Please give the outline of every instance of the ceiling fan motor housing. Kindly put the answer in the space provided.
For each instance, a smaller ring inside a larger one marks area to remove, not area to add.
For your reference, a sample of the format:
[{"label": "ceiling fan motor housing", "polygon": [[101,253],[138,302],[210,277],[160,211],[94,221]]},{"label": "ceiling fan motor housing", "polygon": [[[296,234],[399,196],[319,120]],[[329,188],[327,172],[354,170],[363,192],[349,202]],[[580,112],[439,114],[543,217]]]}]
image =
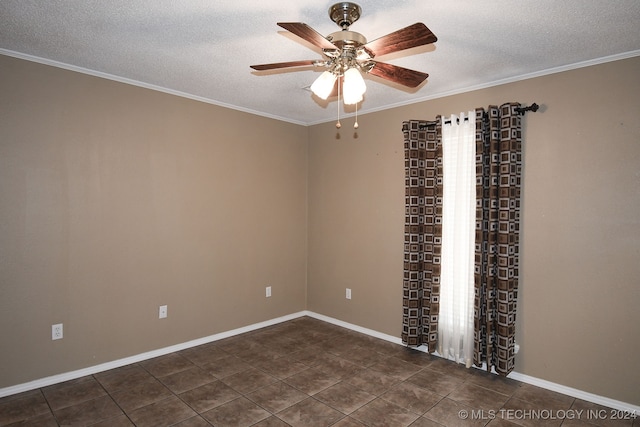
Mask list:
[{"label": "ceiling fan motor housing", "polygon": [[355,22],[360,18],[362,11],[360,6],[354,3],[348,2],[340,2],[342,3],[337,3],[330,7],[329,11],[329,15],[332,21],[334,22],[344,30],[348,30],[349,26]]}]

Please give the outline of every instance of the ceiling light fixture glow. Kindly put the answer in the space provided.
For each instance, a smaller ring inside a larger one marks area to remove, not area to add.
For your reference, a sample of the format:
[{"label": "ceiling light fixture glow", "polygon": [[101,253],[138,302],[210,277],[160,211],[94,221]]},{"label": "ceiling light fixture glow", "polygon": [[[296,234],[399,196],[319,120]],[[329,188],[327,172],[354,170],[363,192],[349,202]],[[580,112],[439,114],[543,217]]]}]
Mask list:
[{"label": "ceiling light fixture glow", "polygon": [[363,77],[357,68],[350,68],[344,73],[343,92],[343,100],[346,105],[353,105],[363,100],[363,96],[366,91],[366,86]]},{"label": "ceiling light fixture glow", "polygon": [[[349,105],[357,104],[363,100],[363,96],[366,91],[366,85],[360,71],[355,67],[350,67],[343,73],[342,86],[343,98],[344,104]],[[335,70],[325,71],[314,81],[310,88],[313,93],[321,99],[325,100],[330,96],[334,89],[335,83],[338,78],[338,74]]]},{"label": "ceiling light fixture glow", "polygon": [[333,90],[337,77],[337,75],[330,71],[324,71],[314,82],[310,87],[311,91],[321,99],[326,100],[329,96]]}]

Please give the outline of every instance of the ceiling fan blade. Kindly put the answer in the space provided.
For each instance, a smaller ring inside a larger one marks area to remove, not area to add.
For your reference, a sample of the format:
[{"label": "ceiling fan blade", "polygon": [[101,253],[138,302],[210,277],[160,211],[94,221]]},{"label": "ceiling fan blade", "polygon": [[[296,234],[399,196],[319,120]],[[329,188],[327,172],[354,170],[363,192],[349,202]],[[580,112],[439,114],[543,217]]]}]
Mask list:
[{"label": "ceiling fan blade", "polygon": [[364,45],[364,48],[371,52],[376,56],[379,56],[407,49],[436,42],[438,38],[422,23],[417,23],[396,31],[387,35],[374,40]]},{"label": "ceiling fan blade", "polygon": [[369,73],[378,77],[412,88],[419,86],[428,76],[428,74],[386,63],[379,62],[375,62],[375,64]]},{"label": "ceiling fan blade", "polygon": [[277,25],[283,28],[305,40],[314,45],[322,49],[326,49],[333,50],[338,49],[335,45],[330,42],[323,36],[310,27],[306,24],[302,23],[277,23]]},{"label": "ceiling fan blade", "polygon": [[284,68],[299,67],[312,66],[317,65],[318,60],[301,60],[299,61],[295,61],[276,63],[265,64],[255,65],[251,65],[250,68],[261,71]]}]

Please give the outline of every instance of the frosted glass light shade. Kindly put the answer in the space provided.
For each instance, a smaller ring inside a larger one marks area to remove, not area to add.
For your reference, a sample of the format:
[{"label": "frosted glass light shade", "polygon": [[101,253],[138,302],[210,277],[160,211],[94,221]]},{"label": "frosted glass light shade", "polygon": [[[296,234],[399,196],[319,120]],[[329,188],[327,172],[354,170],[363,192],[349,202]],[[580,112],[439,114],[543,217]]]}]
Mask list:
[{"label": "frosted glass light shade", "polygon": [[344,103],[348,105],[355,104],[363,100],[363,95],[366,90],[366,86],[361,74],[356,68],[349,68],[344,74],[343,95]]},{"label": "frosted glass light shade", "polygon": [[311,91],[321,99],[326,100],[331,93],[335,84],[337,77],[336,75],[328,71],[325,71],[318,77],[310,87]]}]

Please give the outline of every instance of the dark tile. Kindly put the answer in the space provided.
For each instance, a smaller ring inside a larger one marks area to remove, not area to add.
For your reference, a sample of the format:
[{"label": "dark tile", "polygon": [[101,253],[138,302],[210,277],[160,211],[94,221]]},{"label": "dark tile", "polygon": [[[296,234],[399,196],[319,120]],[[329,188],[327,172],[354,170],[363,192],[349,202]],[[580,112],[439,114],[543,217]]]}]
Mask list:
[{"label": "dark tile", "polygon": [[310,328],[303,330],[299,328],[297,336],[301,343],[310,344],[322,344],[323,342],[328,340],[335,335],[334,331],[328,328],[326,329],[321,327],[319,328]]},{"label": "dark tile", "polygon": [[534,403],[522,400],[512,397],[505,404],[498,412],[498,416],[505,420],[524,427],[547,426],[561,426],[562,420],[549,418],[545,419],[535,415],[539,411],[544,409],[550,411],[556,411],[557,409],[550,407],[540,406],[545,404],[544,402],[540,403]]},{"label": "dark tile", "polygon": [[263,347],[261,344],[257,343],[252,340],[245,334],[219,340],[215,343],[217,347],[224,351],[234,355],[247,349],[259,347]]},{"label": "dark tile", "polygon": [[312,398],[308,398],[278,413],[277,416],[292,426],[331,426],[346,415]]},{"label": "dark tile", "polygon": [[473,383],[490,390],[509,396],[511,396],[522,384],[521,382],[482,370],[478,369],[470,369],[471,374],[466,381]]},{"label": "dark tile", "polygon": [[236,391],[242,394],[248,393],[278,381],[276,378],[266,373],[254,368],[249,369],[221,379],[222,383],[223,382]]},{"label": "dark tile", "polygon": [[251,340],[254,343],[260,344],[262,346],[266,346],[268,345],[281,336],[281,328],[277,328],[274,324],[274,326],[264,328],[254,331],[250,332],[246,334],[246,338]]},{"label": "dark tile", "polygon": [[11,401],[15,400],[24,399],[29,397],[33,397],[39,395],[40,398],[44,398],[42,394],[42,389],[36,389],[18,393],[11,395],[0,397],[0,408],[4,404]]},{"label": "dark tile", "polygon": [[99,383],[106,389],[108,393],[112,393],[121,388],[127,388],[142,381],[151,379],[153,378],[151,374],[140,366],[136,364],[134,365],[130,365],[96,374],[94,376]]},{"label": "dark tile", "polygon": [[250,426],[271,416],[271,414],[258,406],[253,402],[243,397],[241,397],[210,410],[201,414],[204,418],[214,425],[218,426]]},{"label": "dark tile", "polygon": [[197,414],[176,396],[171,396],[168,398],[137,409],[130,412],[129,416],[137,427],[153,427],[170,426],[182,421],[189,419],[197,415]]},{"label": "dark tile", "polygon": [[487,425],[487,427],[518,427],[519,425],[501,418],[493,418]]},{"label": "dark tile", "polygon": [[344,354],[341,354],[340,357],[353,363],[364,367],[368,367],[376,364],[382,362],[390,357],[376,352],[367,347],[367,348],[358,346],[353,349],[349,352]]},{"label": "dark tile", "polygon": [[273,340],[264,344],[268,347],[280,353],[280,354],[287,355],[300,349],[310,345],[312,343],[304,343],[288,337],[279,336]]},{"label": "dark tile", "polygon": [[406,380],[406,381],[430,390],[439,395],[445,396],[461,385],[464,381],[463,379],[440,372],[432,370],[429,368],[425,368]]},{"label": "dark tile", "polygon": [[47,414],[43,414],[14,424],[11,424],[7,427],[58,427],[59,425],[55,417],[51,412]]},{"label": "dark tile", "polygon": [[372,350],[384,355],[389,356],[396,356],[400,355],[405,352],[405,347],[380,339],[373,337],[365,337],[370,341],[369,346]]},{"label": "dark tile", "polygon": [[53,415],[40,389],[31,391],[7,397],[0,398],[0,425],[6,425],[45,415]]},{"label": "dark tile", "polygon": [[[333,427],[366,427],[366,425],[355,419],[349,416],[343,418],[332,426]],[[441,427],[443,426],[439,426],[437,427]]]},{"label": "dark tile", "polygon": [[408,426],[420,416],[416,414],[382,399],[378,398],[352,413],[350,416],[358,420],[368,426],[375,427],[381,427],[394,426],[401,427]]},{"label": "dark tile", "polygon": [[428,366],[429,369],[448,375],[448,376],[458,378],[462,380],[466,380],[474,374],[471,373],[472,369],[471,368],[467,368],[463,365],[454,361],[446,359],[439,357],[434,357],[431,362]]},{"label": "dark tile", "polygon": [[449,394],[447,397],[452,400],[472,408],[481,409],[485,411],[496,411],[502,407],[510,397],[482,387],[481,387],[473,383],[465,382]]},{"label": "dark tile", "polygon": [[265,346],[261,346],[257,347],[253,347],[245,349],[235,354],[236,358],[237,357],[246,363],[251,365],[255,365],[268,363],[283,356],[283,354],[277,351]]},{"label": "dark tile", "polygon": [[306,365],[311,367],[315,366],[330,357],[332,357],[329,353],[325,352],[319,344],[314,346],[308,347],[302,350],[297,351],[290,354],[290,357]]},{"label": "dark tile", "polygon": [[134,425],[126,415],[121,415],[114,418],[102,421],[92,425],[91,427],[134,427]]},{"label": "dark tile", "polygon": [[401,352],[393,356],[399,359],[416,365],[422,368],[426,367],[432,364],[436,357],[429,354],[425,352],[413,349],[408,347],[404,347],[404,351]]},{"label": "dark tile", "polygon": [[214,342],[180,351],[179,354],[194,364],[201,367],[210,363],[213,363],[221,358],[228,357],[229,353],[216,346]]},{"label": "dark tile", "polygon": [[272,416],[259,422],[253,425],[252,427],[291,427],[286,423],[276,416]]},{"label": "dark tile", "polygon": [[483,426],[490,421],[490,416],[476,416],[477,413],[471,408],[446,398],[444,398],[437,404],[423,415],[423,417],[448,427],[477,426]]},{"label": "dark tile", "polygon": [[174,393],[178,394],[201,386],[210,382],[217,381],[215,377],[197,366],[192,366],[194,367],[159,378],[161,382]]},{"label": "dark tile", "polygon": [[[576,415],[577,420],[586,422],[600,426],[609,427],[620,427],[624,426],[628,427],[632,426],[635,420],[636,425],[640,426],[640,413],[636,413],[624,411],[620,411],[580,399],[576,399],[571,407],[571,413]],[[563,426],[569,421],[565,420]]]},{"label": "dark tile", "polygon": [[312,395],[321,391],[339,382],[339,378],[331,375],[321,370],[314,367],[308,369],[284,379],[283,381],[301,391],[309,395]]},{"label": "dark tile", "polygon": [[285,383],[281,382],[278,382],[257,390],[247,395],[246,397],[272,413],[276,413],[301,401],[307,398],[308,395]]},{"label": "dark tile", "polygon": [[326,340],[323,344],[323,350],[336,356],[340,356],[344,354],[347,354],[357,348],[358,348],[358,344],[354,343],[354,339],[348,335],[345,335]]},{"label": "dark tile", "polygon": [[111,394],[112,397],[116,402],[126,413],[169,397],[173,394],[162,384],[158,380],[151,378],[132,385],[126,388],[122,388]]},{"label": "dark tile", "polygon": [[259,369],[277,378],[282,379],[300,372],[309,368],[310,367],[289,357],[283,356],[267,363],[263,363],[256,365]]},{"label": "dark tile", "polygon": [[578,419],[566,419],[562,422],[561,426],[564,427],[587,427],[602,426],[602,424],[594,424]]},{"label": "dark tile", "polygon": [[403,408],[404,408],[419,415],[423,414],[437,404],[443,397],[433,392],[408,382],[402,382],[392,388],[387,392],[381,396],[381,398]]},{"label": "dark tile", "polygon": [[354,375],[363,369],[363,367],[350,362],[342,358],[338,357],[330,357],[320,362],[315,368],[323,371],[332,376],[334,376],[339,379],[343,379]]},{"label": "dark tile", "polygon": [[202,366],[202,369],[219,379],[221,379],[245,370],[250,368],[252,366],[234,356],[227,356]]},{"label": "dark tile", "polygon": [[154,358],[140,363],[141,366],[148,371],[155,377],[161,377],[188,369],[194,366],[194,364],[178,353],[172,353],[166,355]]},{"label": "dark tile", "polygon": [[366,348],[370,347],[372,343],[377,343],[379,339],[374,337],[369,336],[355,331],[349,330],[345,330],[346,334],[350,339],[351,343],[360,347]]},{"label": "dark tile", "polygon": [[540,409],[557,410],[570,408],[573,403],[574,399],[573,397],[549,390],[540,388],[529,384],[523,384],[512,395],[514,398],[528,402]]},{"label": "dark tile", "polygon": [[52,410],[56,410],[61,408],[70,406],[106,395],[104,388],[92,377],[83,377],[82,379],[47,387],[43,389],[44,395]]},{"label": "dark tile", "polygon": [[86,401],[72,406],[68,406],[54,411],[54,414],[58,422],[62,425],[90,425],[109,420],[124,415],[122,411],[115,403],[110,396],[103,396],[98,398]]},{"label": "dark tile", "polygon": [[442,427],[442,425],[433,421],[423,417],[419,417],[418,419],[411,424],[410,423],[410,427]]},{"label": "dark tile", "polygon": [[0,424],[0,425],[5,426],[9,426],[14,427],[18,426],[49,427],[57,427],[59,426],[53,414],[51,412],[44,414],[38,415],[32,418],[25,419],[11,424]]},{"label": "dark tile", "polygon": [[375,370],[400,380],[404,380],[419,372],[422,369],[416,365],[399,359],[395,357],[390,357],[381,362],[372,366],[369,368]]},{"label": "dark tile", "polygon": [[198,413],[202,413],[235,399],[241,395],[230,387],[220,381],[216,381],[186,392],[179,395],[179,397]]},{"label": "dark tile", "polygon": [[397,378],[385,374],[381,372],[369,369],[367,369],[357,373],[353,376],[346,379],[345,381],[353,385],[358,388],[378,396],[385,393],[391,388],[400,382]]},{"label": "dark tile", "polygon": [[188,419],[178,423],[173,426],[175,427],[209,427],[212,425],[205,420],[205,419],[198,415],[199,416],[192,417]]},{"label": "dark tile", "polygon": [[349,414],[363,406],[376,398],[376,396],[358,388],[348,383],[343,381],[320,392],[314,395],[314,398],[340,411],[345,414]]}]

